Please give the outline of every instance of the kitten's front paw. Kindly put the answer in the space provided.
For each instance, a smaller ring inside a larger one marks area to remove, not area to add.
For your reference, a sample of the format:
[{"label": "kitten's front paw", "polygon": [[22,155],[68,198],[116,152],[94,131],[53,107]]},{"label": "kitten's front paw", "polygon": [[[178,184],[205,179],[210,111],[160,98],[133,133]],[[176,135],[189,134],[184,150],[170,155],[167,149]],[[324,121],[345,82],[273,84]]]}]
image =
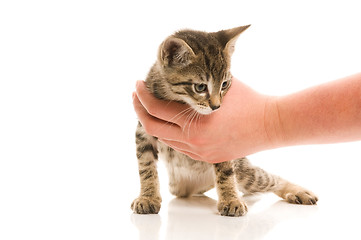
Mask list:
[{"label": "kitten's front paw", "polygon": [[218,209],[219,213],[223,216],[228,216],[237,217],[242,216],[246,214],[248,210],[246,203],[243,202],[239,200],[234,200],[230,201],[222,201],[218,203]]},{"label": "kitten's front paw", "polygon": [[297,192],[291,192],[286,194],[284,199],[290,203],[297,204],[309,205],[313,205],[317,204],[318,198],[312,193],[308,191],[301,191]]},{"label": "kitten's front paw", "polygon": [[131,205],[131,209],[132,209],[134,213],[141,214],[156,214],[159,212],[161,205],[161,200],[154,198],[139,197],[133,201]]}]

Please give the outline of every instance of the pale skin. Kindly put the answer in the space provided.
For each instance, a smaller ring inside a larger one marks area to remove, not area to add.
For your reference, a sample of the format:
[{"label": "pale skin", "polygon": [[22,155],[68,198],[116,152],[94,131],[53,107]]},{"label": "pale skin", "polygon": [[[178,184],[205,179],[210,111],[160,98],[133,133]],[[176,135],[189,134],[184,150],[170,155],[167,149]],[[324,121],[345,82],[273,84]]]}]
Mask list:
[{"label": "pale skin", "polygon": [[215,163],[232,160],[265,150],[282,147],[309,144],[322,144],[361,140],[361,72],[347,77],[303,90],[299,92],[279,97],[260,94],[236,79],[232,79],[232,86],[224,98],[220,108],[208,115],[203,115],[190,121],[190,112],[186,110],[190,106],[174,102],[164,101],[157,99],[147,91],[144,82],[138,81],[136,87],[136,91],[133,95],[134,108],[140,121],[148,134],[155,136],[162,142],[194,159],[211,163]]}]

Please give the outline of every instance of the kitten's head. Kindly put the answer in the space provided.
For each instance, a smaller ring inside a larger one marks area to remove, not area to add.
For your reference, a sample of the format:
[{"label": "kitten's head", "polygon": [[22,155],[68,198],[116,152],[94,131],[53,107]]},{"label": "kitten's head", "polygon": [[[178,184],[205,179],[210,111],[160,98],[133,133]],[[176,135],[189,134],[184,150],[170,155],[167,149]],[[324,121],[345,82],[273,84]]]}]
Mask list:
[{"label": "kitten's head", "polygon": [[158,62],[158,69],[165,80],[162,84],[166,91],[168,99],[187,103],[200,114],[209,114],[218,109],[221,105],[223,97],[228,90],[231,84],[230,64],[231,56],[234,50],[235,43],[239,35],[251,25],[248,25],[226,30],[211,33],[188,30],[180,31],[169,37],[162,43],[159,49]]}]

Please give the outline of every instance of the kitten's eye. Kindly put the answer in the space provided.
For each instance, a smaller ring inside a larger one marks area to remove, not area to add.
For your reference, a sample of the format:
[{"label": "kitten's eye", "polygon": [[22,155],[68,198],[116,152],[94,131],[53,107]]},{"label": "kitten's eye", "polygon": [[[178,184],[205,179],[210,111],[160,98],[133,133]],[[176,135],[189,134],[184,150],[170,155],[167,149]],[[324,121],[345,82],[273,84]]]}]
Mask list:
[{"label": "kitten's eye", "polygon": [[205,84],[195,84],[194,87],[196,92],[201,93],[206,91],[207,89],[207,85]]},{"label": "kitten's eye", "polygon": [[224,90],[228,87],[229,83],[229,81],[224,81],[222,84],[222,90]]}]

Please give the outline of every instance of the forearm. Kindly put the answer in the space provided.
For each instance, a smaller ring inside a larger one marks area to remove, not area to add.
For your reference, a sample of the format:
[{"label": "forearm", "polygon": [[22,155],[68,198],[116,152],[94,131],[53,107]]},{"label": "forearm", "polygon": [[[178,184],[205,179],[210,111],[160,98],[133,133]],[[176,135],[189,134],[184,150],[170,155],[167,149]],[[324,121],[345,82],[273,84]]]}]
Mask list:
[{"label": "forearm", "polygon": [[361,73],[321,85],[293,94],[275,99],[272,110],[269,110],[274,119],[269,120],[272,127],[268,127],[268,132],[274,142],[280,146],[285,146],[307,144],[332,143],[359,140],[361,140]]}]

